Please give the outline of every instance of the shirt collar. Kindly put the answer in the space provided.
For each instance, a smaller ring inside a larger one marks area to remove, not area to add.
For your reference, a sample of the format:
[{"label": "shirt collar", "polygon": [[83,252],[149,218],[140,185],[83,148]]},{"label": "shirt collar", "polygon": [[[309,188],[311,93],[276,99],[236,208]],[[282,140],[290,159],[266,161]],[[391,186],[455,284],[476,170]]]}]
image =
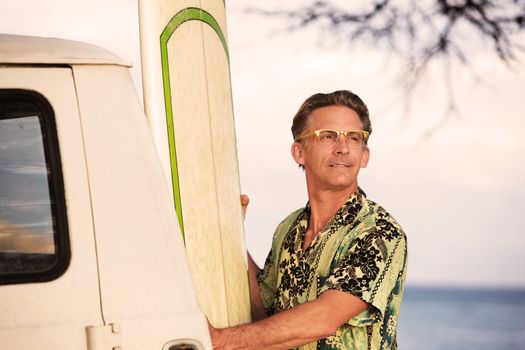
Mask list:
[{"label": "shirt collar", "polygon": [[[331,220],[327,223],[326,228],[337,223],[338,226],[342,224],[345,225],[353,222],[359,212],[363,208],[363,203],[366,199],[366,194],[359,186],[356,191],[350,195],[344,203],[339,209]],[[310,204],[308,201],[300,218],[301,223],[305,228],[308,224],[309,218],[311,211]]]}]

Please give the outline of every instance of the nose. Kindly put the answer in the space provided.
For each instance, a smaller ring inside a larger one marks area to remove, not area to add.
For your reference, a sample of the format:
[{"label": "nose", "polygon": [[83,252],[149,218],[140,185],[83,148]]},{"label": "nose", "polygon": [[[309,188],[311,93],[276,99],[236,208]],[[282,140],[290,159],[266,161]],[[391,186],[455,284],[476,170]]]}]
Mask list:
[{"label": "nose", "polygon": [[348,143],[346,139],[346,138],[341,135],[340,136],[335,145],[334,149],[334,153],[339,154],[345,154],[349,153],[349,150]]}]

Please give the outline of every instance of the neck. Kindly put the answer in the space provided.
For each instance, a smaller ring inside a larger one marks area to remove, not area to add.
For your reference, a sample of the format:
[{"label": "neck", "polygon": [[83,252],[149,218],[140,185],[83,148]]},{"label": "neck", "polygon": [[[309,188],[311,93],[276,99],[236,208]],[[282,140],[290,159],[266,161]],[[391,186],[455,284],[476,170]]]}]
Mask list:
[{"label": "neck", "polygon": [[314,191],[308,190],[309,202],[311,211],[307,230],[312,239],[324,228],[329,221],[337,212],[348,198],[357,190],[357,184],[342,191]]}]

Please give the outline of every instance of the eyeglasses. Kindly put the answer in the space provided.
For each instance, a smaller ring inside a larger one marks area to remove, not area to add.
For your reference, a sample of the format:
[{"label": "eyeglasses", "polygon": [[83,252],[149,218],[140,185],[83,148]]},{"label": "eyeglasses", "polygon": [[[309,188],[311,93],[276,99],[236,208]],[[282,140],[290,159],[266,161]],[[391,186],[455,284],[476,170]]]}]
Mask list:
[{"label": "eyeglasses", "polygon": [[369,136],[369,132],[362,130],[358,130],[340,131],[329,129],[319,129],[312,132],[307,133],[299,137],[295,140],[296,142],[311,136],[315,135],[320,143],[328,145],[333,145],[339,142],[340,136],[343,135],[345,141],[349,148],[358,148],[363,147],[363,144],[367,141]]}]

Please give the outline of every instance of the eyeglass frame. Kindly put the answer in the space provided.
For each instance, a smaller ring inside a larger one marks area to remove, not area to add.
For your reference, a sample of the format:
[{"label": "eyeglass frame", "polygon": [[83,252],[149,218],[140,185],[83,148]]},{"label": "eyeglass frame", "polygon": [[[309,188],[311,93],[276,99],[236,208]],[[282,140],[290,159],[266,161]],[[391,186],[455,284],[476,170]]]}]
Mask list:
[{"label": "eyeglass frame", "polygon": [[338,143],[340,139],[340,136],[343,135],[346,143],[346,137],[348,134],[353,132],[361,134],[363,138],[363,143],[362,147],[366,145],[370,134],[368,131],[362,130],[352,130],[342,131],[331,129],[318,129],[311,132],[303,134],[293,141],[298,142],[308,137],[315,135],[317,138],[318,142],[322,143],[321,142],[320,137],[320,133],[324,131],[331,131],[336,133],[337,134],[337,138],[335,143],[334,144]]}]

